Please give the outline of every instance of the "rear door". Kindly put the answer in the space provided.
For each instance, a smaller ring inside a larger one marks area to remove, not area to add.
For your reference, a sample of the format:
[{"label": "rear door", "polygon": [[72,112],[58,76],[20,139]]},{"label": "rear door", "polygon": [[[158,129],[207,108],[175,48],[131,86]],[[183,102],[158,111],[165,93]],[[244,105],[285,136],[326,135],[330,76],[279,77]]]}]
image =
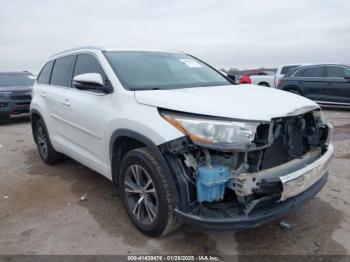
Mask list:
[{"label": "rear door", "polygon": [[350,77],[350,70],[343,66],[334,65],[330,65],[326,67],[326,80],[327,78],[326,87],[326,91],[327,100],[331,103],[339,103],[339,104],[343,103],[350,104],[350,84],[349,80],[344,77]]},{"label": "rear door", "polygon": [[[64,148],[65,144],[62,138],[67,135],[64,126],[63,110],[64,96],[66,90],[70,84],[70,79],[72,72],[73,67],[73,63],[75,58],[72,54],[55,60],[53,66],[51,75],[49,88],[46,88],[45,95],[48,105],[49,106],[45,107],[50,109],[50,120],[52,123],[49,127],[53,130],[49,130],[52,139],[59,149]],[[54,135],[53,139],[51,134],[55,134]]]},{"label": "rear door", "polygon": [[96,56],[92,54],[79,54],[76,59],[73,75],[70,81],[70,88],[67,89],[64,99],[65,102],[63,116],[65,120],[64,124],[64,128],[67,132],[65,138],[66,142],[69,146],[70,154],[72,157],[105,175],[109,168],[104,160],[103,155],[104,150],[103,145],[103,139],[108,117],[110,110],[111,95],[96,91],[78,90],[72,86],[72,79],[77,75],[88,73],[97,73],[101,74],[107,85],[109,82]]},{"label": "rear door", "polygon": [[326,98],[325,87],[325,67],[323,66],[311,66],[313,67],[308,67],[301,69],[296,72],[295,71],[294,78],[297,82],[296,84],[302,88],[303,94],[306,97],[313,100],[318,101],[324,101]]}]

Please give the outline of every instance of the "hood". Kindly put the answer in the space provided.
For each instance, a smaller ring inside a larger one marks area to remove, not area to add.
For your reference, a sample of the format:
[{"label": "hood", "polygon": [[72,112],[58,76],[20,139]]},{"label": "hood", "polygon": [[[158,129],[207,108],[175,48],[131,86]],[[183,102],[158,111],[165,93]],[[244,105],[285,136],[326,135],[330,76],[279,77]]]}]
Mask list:
[{"label": "hood", "polygon": [[0,86],[0,92],[21,92],[30,91],[32,87],[33,86]]},{"label": "hood", "polygon": [[223,86],[191,88],[167,90],[153,90],[135,91],[135,97],[137,102],[142,104],[178,111],[197,114],[246,120],[251,120],[270,121],[272,118],[290,116],[301,114],[312,110],[318,108],[317,104],[310,100],[298,95],[272,88],[253,85],[228,85]]}]

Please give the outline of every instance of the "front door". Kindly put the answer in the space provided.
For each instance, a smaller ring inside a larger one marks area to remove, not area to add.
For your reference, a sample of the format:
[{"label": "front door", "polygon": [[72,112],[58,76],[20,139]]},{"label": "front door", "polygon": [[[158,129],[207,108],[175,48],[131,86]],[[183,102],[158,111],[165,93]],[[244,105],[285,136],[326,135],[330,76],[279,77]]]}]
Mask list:
[{"label": "front door", "polygon": [[[107,125],[109,110],[111,106],[111,95],[96,91],[80,90],[73,87],[68,88],[65,94],[64,116],[65,122],[65,128],[67,136],[65,138],[70,145],[71,154],[79,161],[99,172],[103,174],[108,174],[110,170],[104,155],[105,149],[104,132]],[[78,54],[73,73],[73,77],[80,74],[91,73],[100,73],[104,80],[106,76],[95,56],[91,54]]]}]

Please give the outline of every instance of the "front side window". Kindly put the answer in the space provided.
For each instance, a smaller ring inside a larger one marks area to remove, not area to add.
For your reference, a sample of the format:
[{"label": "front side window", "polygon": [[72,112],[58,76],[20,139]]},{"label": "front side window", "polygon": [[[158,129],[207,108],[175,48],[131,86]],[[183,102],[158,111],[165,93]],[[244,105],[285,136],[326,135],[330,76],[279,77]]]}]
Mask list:
[{"label": "front side window", "polygon": [[295,75],[295,76],[302,77],[324,77],[324,67],[311,67],[303,69],[302,69],[298,71]]},{"label": "front side window", "polygon": [[31,75],[27,73],[1,73],[0,76],[0,85],[1,87],[5,87],[12,86],[10,87],[23,86],[29,86],[33,85],[34,81],[34,80],[29,77]]},{"label": "front side window", "polygon": [[66,57],[60,58],[56,60],[55,61],[53,68],[52,73],[50,84],[60,86],[69,87],[72,85],[70,84],[71,78],[71,74],[74,58],[74,56],[68,56]]},{"label": "front side window", "polygon": [[179,53],[161,52],[135,51],[121,51],[119,52],[105,52],[105,55],[119,79],[127,89],[134,90],[161,89],[169,89],[195,87],[225,85],[232,84],[223,76],[202,62],[188,55]]},{"label": "front side window", "polygon": [[105,76],[104,72],[98,61],[93,55],[87,54],[82,54],[78,55],[74,71],[73,76],[73,77],[77,75],[88,73],[99,73],[103,77]]},{"label": "front side window", "polygon": [[50,61],[45,65],[41,71],[37,80],[38,83],[43,84],[49,84],[50,80],[51,73],[53,64],[53,61]]},{"label": "front side window", "polygon": [[350,70],[343,67],[337,66],[327,66],[326,69],[326,76],[329,77],[341,78],[348,77],[350,76]]}]

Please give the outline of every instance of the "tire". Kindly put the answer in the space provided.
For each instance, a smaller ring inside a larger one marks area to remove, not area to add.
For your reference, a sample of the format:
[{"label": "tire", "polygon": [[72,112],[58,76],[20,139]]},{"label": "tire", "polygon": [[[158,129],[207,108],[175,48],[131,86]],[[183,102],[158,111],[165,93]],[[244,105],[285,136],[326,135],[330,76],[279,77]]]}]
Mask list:
[{"label": "tire", "polygon": [[49,137],[46,127],[44,123],[41,119],[40,119],[35,122],[35,126],[34,130],[35,134],[35,142],[36,142],[40,157],[45,163],[50,165],[54,165],[60,162],[64,159],[64,155],[54,150]]},{"label": "tire", "polygon": [[288,91],[288,92],[298,95],[302,95],[300,91],[293,89],[289,90]]},{"label": "tire", "polygon": [[137,228],[146,235],[153,237],[163,236],[172,232],[179,228],[182,224],[174,211],[174,199],[169,188],[169,182],[158,160],[153,155],[149,149],[145,148],[141,148],[129,151],[122,161],[121,166],[119,180],[119,188],[122,200],[128,215]]},{"label": "tire", "polygon": [[263,82],[258,84],[260,86],[270,87],[271,86],[267,83]]}]

